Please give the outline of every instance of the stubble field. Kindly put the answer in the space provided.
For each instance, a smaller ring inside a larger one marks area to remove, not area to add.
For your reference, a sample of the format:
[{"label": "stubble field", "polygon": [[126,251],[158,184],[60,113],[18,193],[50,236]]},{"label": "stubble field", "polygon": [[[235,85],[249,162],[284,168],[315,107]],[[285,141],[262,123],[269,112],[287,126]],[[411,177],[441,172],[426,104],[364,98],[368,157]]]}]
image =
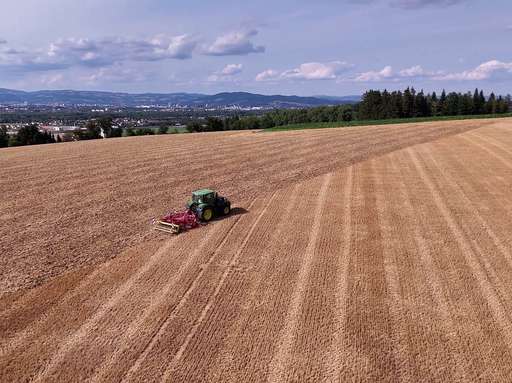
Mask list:
[{"label": "stubble field", "polygon": [[[0,157],[9,184],[1,184],[10,197],[2,202],[2,283],[3,295],[0,299],[0,381],[86,381],[287,382],[293,381],[474,382],[512,381],[512,133],[512,120],[490,120],[264,134],[250,132],[143,139],[83,145],[59,145],[28,151],[8,151]],[[169,207],[178,207],[191,188],[210,185],[231,196],[240,208],[238,214],[173,238],[150,232],[148,218]],[[21,219],[38,197],[46,202],[28,223]],[[60,172],[55,172],[54,157],[64,160]],[[57,201],[66,202],[54,218]],[[25,161],[27,155],[34,161],[31,168]]]}]

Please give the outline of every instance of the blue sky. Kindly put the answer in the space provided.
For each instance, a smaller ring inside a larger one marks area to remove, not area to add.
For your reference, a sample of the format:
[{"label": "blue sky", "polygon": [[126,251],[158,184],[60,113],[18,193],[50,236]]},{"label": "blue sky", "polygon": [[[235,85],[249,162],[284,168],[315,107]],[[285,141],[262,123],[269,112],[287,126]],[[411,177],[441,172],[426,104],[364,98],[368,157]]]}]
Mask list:
[{"label": "blue sky", "polygon": [[244,2],[231,0],[208,1],[204,0],[81,0],[2,0],[0,16],[0,87],[29,90],[42,89],[73,89],[139,92],[190,92],[213,93],[225,91],[248,91],[266,94],[331,95],[359,94],[369,88],[399,89],[410,85],[430,91],[442,89],[466,91],[477,87],[505,94],[512,93],[512,3],[508,0],[284,0]]}]

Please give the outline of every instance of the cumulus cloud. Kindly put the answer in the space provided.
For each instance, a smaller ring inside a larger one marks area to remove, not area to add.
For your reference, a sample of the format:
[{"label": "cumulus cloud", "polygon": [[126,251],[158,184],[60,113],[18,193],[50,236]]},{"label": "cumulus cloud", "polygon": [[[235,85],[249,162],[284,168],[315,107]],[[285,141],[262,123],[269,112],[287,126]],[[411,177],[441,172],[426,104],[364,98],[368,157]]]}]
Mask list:
[{"label": "cumulus cloud", "polygon": [[47,56],[64,61],[70,61],[86,65],[101,66],[122,61],[155,61],[167,59],[187,59],[191,57],[198,42],[187,35],[174,36],[158,35],[152,38],[144,40],[138,39],[127,39],[123,38],[105,39],[98,41],[87,39],[63,39],[51,44]]},{"label": "cumulus cloud", "polygon": [[496,60],[492,60],[479,65],[473,69],[460,72],[448,73],[444,71],[433,71],[425,70],[422,66],[418,65],[395,72],[391,66],[387,66],[383,69],[379,71],[370,71],[361,73],[351,80],[358,82],[373,82],[398,81],[406,79],[427,79],[437,81],[478,81],[494,79],[502,79],[509,78],[512,74],[512,62],[509,63]]},{"label": "cumulus cloud", "polygon": [[235,76],[243,72],[243,65],[241,64],[228,64],[221,70],[217,72],[208,77],[208,80],[213,82],[218,81],[223,81],[232,79]]},{"label": "cumulus cloud", "polygon": [[324,63],[316,62],[305,63],[296,68],[280,72],[270,69],[260,73],[256,76],[256,81],[264,81],[281,79],[300,80],[323,80],[336,79],[343,73],[354,66],[346,62],[338,61]]},{"label": "cumulus cloud", "polygon": [[355,79],[355,81],[360,82],[376,82],[393,79],[395,75],[391,66],[385,66],[382,70],[378,71],[371,71],[360,73]]},{"label": "cumulus cloud", "polygon": [[261,53],[265,52],[265,46],[256,46],[250,39],[258,34],[258,30],[251,30],[249,31],[239,31],[226,34],[219,37],[208,47],[207,46],[204,52],[205,54],[214,56],[247,55],[253,53]]},{"label": "cumulus cloud", "polygon": [[264,81],[275,80],[279,78],[280,74],[281,73],[277,71],[272,69],[268,69],[258,74],[255,79],[257,80],[255,81]]},{"label": "cumulus cloud", "polygon": [[412,79],[431,78],[435,78],[438,76],[442,76],[444,73],[440,71],[431,71],[425,70],[421,65],[416,65],[409,68],[402,69],[397,72],[395,72],[391,66],[385,66],[382,70],[378,71],[371,71],[360,73],[353,79],[358,82],[374,82],[393,81],[397,81],[403,79]]},{"label": "cumulus cloud", "polygon": [[471,70],[455,73],[450,73],[445,75],[441,75],[436,77],[437,80],[447,80],[470,81],[488,80],[494,78],[498,78],[504,76],[509,77],[512,73],[512,62],[509,63],[496,60],[492,60],[482,64]]},{"label": "cumulus cloud", "polygon": [[59,69],[64,69],[76,66],[95,67],[104,67],[127,61],[155,61],[171,59],[177,59],[181,60],[190,58],[197,45],[197,41],[188,35],[172,36],[158,35],[150,39],[138,39],[116,38],[98,40],[79,38],[60,39],[50,44],[49,48],[45,50],[29,51],[18,50],[11,48],[0,50],[0,66],[28,71],[41,71]]},{"label": "cumulus cloud", "polygon": [[321,80],[334,79],[344,72],[348,69],[352,68],[352,65],[346,62],[334,61],[335,62],[324,63],[314,62],[301,64],[298,68],[286,71],[282,73],[282,77],[287,78],[309,80]]},{"label": "cumulus cloud", "polygon": [[243,65],[241,64],[228,64],[220,73],[225,76],[232,76],[241,73],[243,70]]}]

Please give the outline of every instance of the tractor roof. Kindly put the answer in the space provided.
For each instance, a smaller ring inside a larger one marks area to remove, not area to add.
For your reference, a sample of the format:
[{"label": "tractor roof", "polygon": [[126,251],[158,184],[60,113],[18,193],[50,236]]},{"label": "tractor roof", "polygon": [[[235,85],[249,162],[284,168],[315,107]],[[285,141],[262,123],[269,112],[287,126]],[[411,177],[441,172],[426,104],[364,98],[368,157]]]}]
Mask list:
[{"label": "tractor roof", "polygon": [[192,194],[196,196],[204,196],[212,193],[216,193],[213,190],[209,189],[201,189],[193,192]]}]

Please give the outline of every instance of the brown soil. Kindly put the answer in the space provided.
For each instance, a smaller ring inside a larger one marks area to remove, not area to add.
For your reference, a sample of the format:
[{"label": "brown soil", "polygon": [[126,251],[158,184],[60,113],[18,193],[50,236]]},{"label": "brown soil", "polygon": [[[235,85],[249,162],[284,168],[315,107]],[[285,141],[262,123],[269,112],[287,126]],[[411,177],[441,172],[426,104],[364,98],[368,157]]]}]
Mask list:
[{"label": "brown soil", "polygon": [[34,286],[69,271],[85,266],[94,265],[116,256],[130,246],[155,238],[149,227],[150,220],[173,208],[181,208],[193,189],[211,186],[230,196],[236,204],[242,204],[263,193],[272,191],[287,185],[329,172],[341,167],[404,147],[472,129],[492,121],[468,122],[419,124],[273,133],[239,132],[131,138],[7,149],[0,152],[0,193],[3,197],[0,203],[0,247],[4,256],[0,258],[0,294]]},{"label": "brown soil", "polygon": [[[144,150],[139,139],[100,144],[123,147],[122,154],[105,153],[93,144],[81,154],[95,159],[89,163],[85,198],[101,199],[95,189],[110,177],[100,178],[102,160],[133,163],[113,173],[120,184],[108,201],[114,205],[118,198],[131,199],[121,173],[134,183],[133,205],[124,211],[126,217],[156,213],[149,201],[179,201],[174,194],[185,193],[174,177],[185,182],[187,169],[198,167],[187,186],[216,186],[232,192],[246,212],[179,236],[167,237],[148,233],[134,241],[127,236],[135,226],[147,231],[146,222],[122,225],[123,215],[118,211],[104,227],[117,227],[129,248],[98,257],[96,251],[114,248],[84,240],[83,250],[74,257],[62,250],[63,263],[70,272],[41,272],[54,266],[36,258],[51,259],[40,248],[24,261],[38,263],[31,270],[6,271],[5,287],[23,287],[17,277],[22,274],[26,280],[43,275],[52,279],[37,287],[0,297],[0,381],[47,381],[292,382],[318,381],[411,382],[508,382],[512,380],[512,120],[411,126],[403,130],[374,128],[281,133],[277,134],[237,133],[210,135],[221,151],[205,154],[204,161],[175,167],[168,180],[169,192],[158,192],[150,180],[166,172],[159,166],[178,155],[168,153],[170,147],[188,148],[195,136],[167,138],[165,143],[152,138],[143,143],[162,147],[146,153],[147,165],[134,167]],[[96,218],[64,228],[81,240],[80,228],[90,234],[96,231],[95,220],[112,213],[105,203]],[[30,172],[25,188],[43,188],[45,166],[39,165],[39,174]],[[23,165],[21,152],[9,151],[10,159],[0,159],[15,169]],[[81,177],[63,174],[47,188],[55,191],[58,182],[71,184]],[[208,146],[208,137],[196,136],[196,148]],[[96,235],[108,243],[113,233],[106,229]],[[65,149],[37,149],[30,155],[42,158],[45,151]],[[74,208],[92,209],[76,199]],[[220,183],[204,185],[209,176]],[[151,197],[139,191],[155,190]],[[22,256],[11,250],[15,262]],[[115,253],[119,256],[98,264]],[[149,158],[156,153],[154,166]]]}]

